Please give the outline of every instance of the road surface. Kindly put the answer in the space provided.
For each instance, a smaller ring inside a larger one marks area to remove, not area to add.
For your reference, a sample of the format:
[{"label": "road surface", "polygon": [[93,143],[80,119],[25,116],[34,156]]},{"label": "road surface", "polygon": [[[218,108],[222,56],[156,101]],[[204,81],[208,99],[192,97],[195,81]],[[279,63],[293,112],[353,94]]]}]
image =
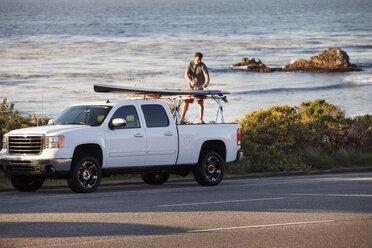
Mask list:
[{"label": "road surface", "polygon": [[114,186],[101,186],[95,193],[87,194],[72,193],[68,188],[44,189],[30,193],[12,191],[0,192],[0,247],[100,247],[184,247],[188,248],[201,247],[328,247],[372,247],[372,172],[360,173],[245,179],[224,180],[218,187],[203,187],[192,181],[173,181],[160,186],[151,186],[143,184],[126,184]]}]

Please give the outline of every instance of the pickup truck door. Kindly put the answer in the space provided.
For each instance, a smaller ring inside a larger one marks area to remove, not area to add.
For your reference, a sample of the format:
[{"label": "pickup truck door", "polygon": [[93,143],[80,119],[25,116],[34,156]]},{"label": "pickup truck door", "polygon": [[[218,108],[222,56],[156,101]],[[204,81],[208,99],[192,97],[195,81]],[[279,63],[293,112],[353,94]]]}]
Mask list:
[{"label": "pickup truck door", "polygon": [[138,117],[137,111],[135,105],[126,105],[128,106],[123,106],[117,109],[110,121],[116,118],[121,118],[126,120],[126,125],[122,127],[117,127],[112,130],[108,129],[105,137],[107,157],[107,167],[140,166],[145,165],[146,157],[146,139],[144,127],[142,126]]},{"label": "pickup truck door", "polygon": [[142,112],[144,116],[146,124],[147,150],[147,156],[146,165],[171,165],[175,164],[177,158],[178,144],[177,133],[175,123],[169,119],[170,113],[169,108],[167,113],[165,109],[162,105],[158,104],[142,104],[141,106]]}]

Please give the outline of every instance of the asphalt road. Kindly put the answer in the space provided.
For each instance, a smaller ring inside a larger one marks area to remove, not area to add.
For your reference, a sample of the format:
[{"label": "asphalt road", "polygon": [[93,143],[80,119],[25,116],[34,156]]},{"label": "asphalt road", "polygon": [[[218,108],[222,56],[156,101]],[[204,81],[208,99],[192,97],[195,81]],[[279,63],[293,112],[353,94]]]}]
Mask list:
[{"label": "asphalt road", "polygon": [[134,247],[214,247],[359,247],[372,247],[372,172],[269,178],[224,180],[218,187],[202,187],[192,181],[182,182],[170,182],[160,186],[150,186],[143,184],[132,184],[100,187],[97,192],[89,194],[73,194],[68,188],[46,189],[31,193],[22,193],[14,191],[0,192],[0,247]]}]

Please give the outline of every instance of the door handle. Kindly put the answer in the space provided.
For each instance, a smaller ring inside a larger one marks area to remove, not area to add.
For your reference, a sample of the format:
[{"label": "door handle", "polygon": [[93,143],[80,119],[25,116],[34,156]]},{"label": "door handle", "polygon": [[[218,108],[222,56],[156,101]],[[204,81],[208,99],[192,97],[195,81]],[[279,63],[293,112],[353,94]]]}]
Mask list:
[{"label": "door handle", "polygon": [[140,133],[136,133],[135,135],[134,133],[134,137],[144,137],[144,134]]},{"label": "door handle", "polygon": [[173,136],[174,134],[174,133],[170,131],[166,131],[168,132],[164,133],[165,136]]}]

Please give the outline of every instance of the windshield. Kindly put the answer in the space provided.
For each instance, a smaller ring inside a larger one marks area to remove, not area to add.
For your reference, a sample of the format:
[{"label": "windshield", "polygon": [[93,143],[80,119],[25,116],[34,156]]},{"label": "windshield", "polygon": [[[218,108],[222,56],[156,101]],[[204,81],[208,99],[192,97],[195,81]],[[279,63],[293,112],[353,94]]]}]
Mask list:
[{"label": "windshield", "polygon": [[53,122],[53,124],[75,124],[95,126],[100,126],[104,121],[112,107],[110,106],[101,106],[74,106],[67,109],[56,119]]}]

